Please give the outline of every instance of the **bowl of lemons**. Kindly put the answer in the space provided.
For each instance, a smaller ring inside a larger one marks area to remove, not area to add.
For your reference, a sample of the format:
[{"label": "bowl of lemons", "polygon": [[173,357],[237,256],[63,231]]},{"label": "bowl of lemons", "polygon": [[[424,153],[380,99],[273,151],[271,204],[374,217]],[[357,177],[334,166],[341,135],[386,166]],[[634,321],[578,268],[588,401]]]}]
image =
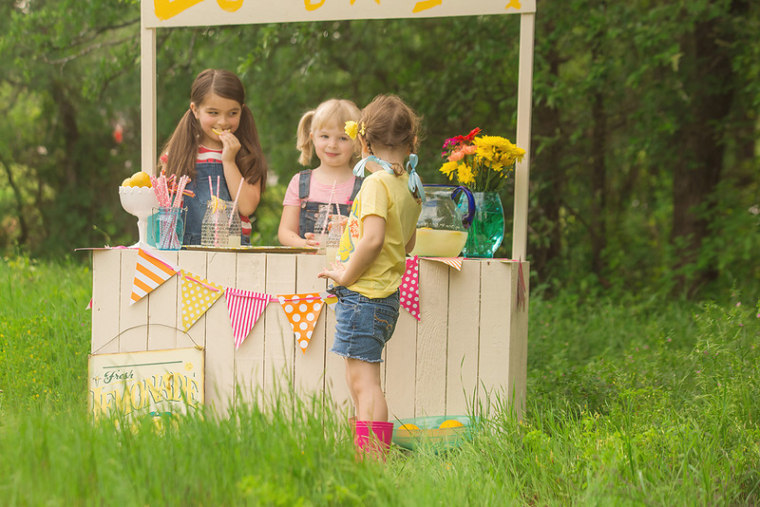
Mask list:
[{"label": "bowl of lemons", "polygon": [[464,441],[471,437],[472,428],[478,419],[474,417],[457,415],[443,415],[401,419],[394,421],[393,443],[405,449],[412,450],[422,447],[430,447],[437,451],[449,450],[458,447]]},{"label": "bowl of lemons", "polygon": [[132,247],[143,246],[147,245],[147,218],[153,213],[153,209],[158,206],[158,201],[150,179],[150,175],[145,172],[140,171],[125,179],[119,187],[119,195],[122,206],[126,212],[135,216],[138,218],[138,225],[139,241]]}]

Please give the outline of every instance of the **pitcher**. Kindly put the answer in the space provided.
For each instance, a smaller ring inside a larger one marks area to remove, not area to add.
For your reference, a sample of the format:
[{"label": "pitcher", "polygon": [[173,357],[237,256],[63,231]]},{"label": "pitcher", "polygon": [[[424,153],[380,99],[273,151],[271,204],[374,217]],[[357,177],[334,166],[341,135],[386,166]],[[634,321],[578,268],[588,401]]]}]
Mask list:
[{"label": "pitcher", "polygon": [[[432,257],[458,257],[467,240],[468,229],[475,212],[475,204],[473,196],[469,189],[463,186],[441,185],[428,184],[424,185],[426,196],[417,225],[415,249],[410,254],[414,255]],[[462,213],[456,203],[463,195],[467,200],[467,213]]]}]

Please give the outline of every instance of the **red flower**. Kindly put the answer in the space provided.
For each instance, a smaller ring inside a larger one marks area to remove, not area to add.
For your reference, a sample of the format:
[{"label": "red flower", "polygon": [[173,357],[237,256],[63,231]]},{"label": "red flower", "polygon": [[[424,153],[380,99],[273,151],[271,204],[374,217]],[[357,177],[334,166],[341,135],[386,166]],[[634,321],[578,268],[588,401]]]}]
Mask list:
[{"label": "red flower", "polygon": [[472,129],[468,135],[463,137],[463,141],[471,142],[474,138],[476,136],[481,132],[481,128],[477,127],[473,129]]}]

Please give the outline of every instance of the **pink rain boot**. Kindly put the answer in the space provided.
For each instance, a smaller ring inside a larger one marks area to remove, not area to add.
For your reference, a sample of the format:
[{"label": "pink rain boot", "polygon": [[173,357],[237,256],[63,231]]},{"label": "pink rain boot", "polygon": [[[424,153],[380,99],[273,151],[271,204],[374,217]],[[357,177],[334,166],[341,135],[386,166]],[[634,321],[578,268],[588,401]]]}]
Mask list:
[{"label": "pink rain boot", "polygon": [[381,421],[361,421],[357,420],[355,423],[355,437],[354,441],[358,460],[363,460],[366,454],[384,462],[392,439],[393,431],[393,423]]}]

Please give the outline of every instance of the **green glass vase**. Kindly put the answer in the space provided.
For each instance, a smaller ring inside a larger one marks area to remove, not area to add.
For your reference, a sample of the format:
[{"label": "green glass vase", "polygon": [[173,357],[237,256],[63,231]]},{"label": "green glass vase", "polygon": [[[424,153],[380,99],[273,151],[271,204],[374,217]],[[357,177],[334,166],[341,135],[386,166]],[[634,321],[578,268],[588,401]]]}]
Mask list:
[{"label": "green glass vase", "polygon": [[498,192],[472,192],[475,200],[475,212],[462,255],[471,258],[492,258],[504,239],[504,227],[505,223],[502,202]]}]

